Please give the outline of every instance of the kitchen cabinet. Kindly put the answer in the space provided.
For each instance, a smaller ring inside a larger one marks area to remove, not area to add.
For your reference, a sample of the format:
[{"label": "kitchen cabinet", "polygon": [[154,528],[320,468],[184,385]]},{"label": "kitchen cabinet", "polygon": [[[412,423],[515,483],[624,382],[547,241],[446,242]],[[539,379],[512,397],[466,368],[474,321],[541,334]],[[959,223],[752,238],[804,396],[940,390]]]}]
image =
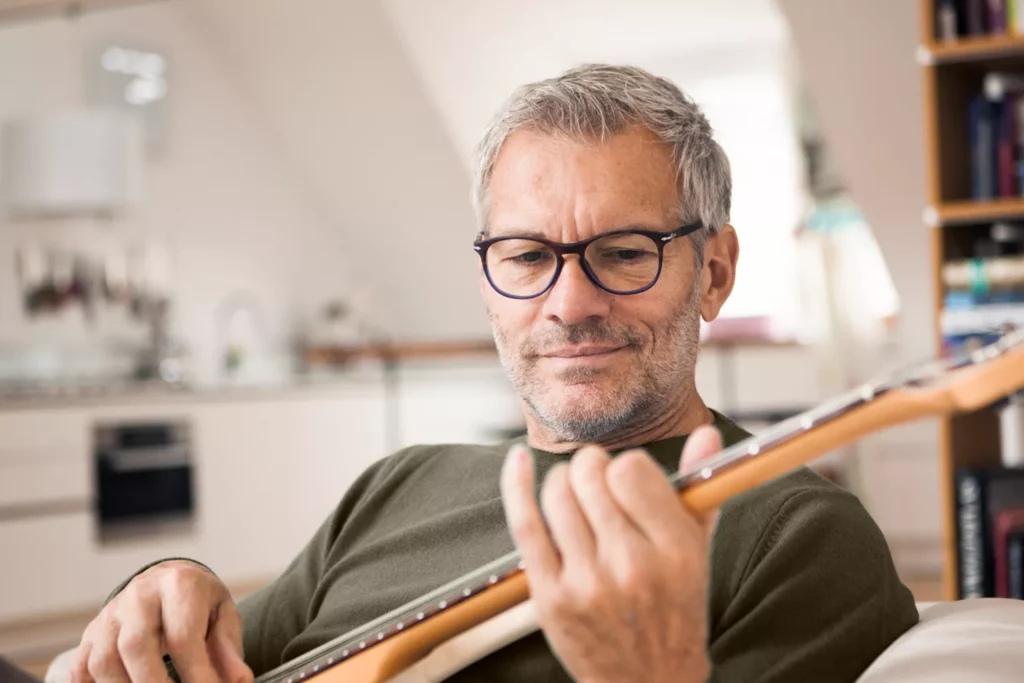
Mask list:
[{"label": "kitchen cabinet", "polygon": [[[228,396],[191,395],[44,410],[0,410],[0,620],[0,624],[95,607],[118,582],[149,561],[167,556],[189,556],[206,562],[229,584],[272,578],[287,565],[358,475],[375,460],[385,455],[382,394],[379,385],[365,381],[333,386],[248,395],[240,391]],[[183,421],[190,425],[195,477],[195,512],[192,524],[141,528],[136,532],[101,539],[93,512],[92,431],[96,424],[166,421]],[[78,501],[77,507],[55,506],[54,502]]]}]

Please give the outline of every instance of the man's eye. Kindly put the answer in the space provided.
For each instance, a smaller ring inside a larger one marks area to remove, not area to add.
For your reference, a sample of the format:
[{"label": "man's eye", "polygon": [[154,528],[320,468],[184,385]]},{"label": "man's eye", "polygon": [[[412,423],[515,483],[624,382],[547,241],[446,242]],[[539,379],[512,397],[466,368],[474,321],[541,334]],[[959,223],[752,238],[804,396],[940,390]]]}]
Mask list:
[{"label": "man's eye", "polygon": [[544,260],[546,256],[545,252],[539,251],[533,251],[527,252],[515,256],[510,259],[512,262],[522,264],[533,264],[538,263]]}]

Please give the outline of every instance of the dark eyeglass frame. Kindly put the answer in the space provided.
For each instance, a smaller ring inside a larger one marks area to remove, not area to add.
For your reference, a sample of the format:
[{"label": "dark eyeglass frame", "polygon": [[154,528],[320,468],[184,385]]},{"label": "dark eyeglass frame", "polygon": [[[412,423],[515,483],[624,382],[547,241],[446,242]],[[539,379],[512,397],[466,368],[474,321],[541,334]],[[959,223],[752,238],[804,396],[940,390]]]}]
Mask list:
[{"label": "dark eyeglass frame", "polygon": [[[477,239],[472,245],[479,254],[484,272],[491,287],[501,295],[511,299],[526,300],[538,297],[550,290],[557,281],[564,266],[564,255],[574,254],[579,257],[580,265],[590,281],[599,289],[615,295],[628,295],[639,294],[652,288],[660,277],[663,265],[663,253],[665,245],[674,240],[691,234],[705,226],[700,222],[681,226],[673,231],[666,232],[635,229],[627,229],[604,233],[573,243],[560,243],[537,237],[511,235],[485,239]],[[624,291],[614,290],[602,284],[585,257],[586,248],[594,242],[612,236],[624,234],[636,234],[650,238],[658,247],[658,269],[651,282],[642,288]],[[529,240],[543,244],[552,250],[556,257],[556,266],[550,281],[539,293],[528,295],[515,295],[507,293],[498,287],[492,278],[487,265],[486,255],[489,248],[498,242],[513,240]]]}]

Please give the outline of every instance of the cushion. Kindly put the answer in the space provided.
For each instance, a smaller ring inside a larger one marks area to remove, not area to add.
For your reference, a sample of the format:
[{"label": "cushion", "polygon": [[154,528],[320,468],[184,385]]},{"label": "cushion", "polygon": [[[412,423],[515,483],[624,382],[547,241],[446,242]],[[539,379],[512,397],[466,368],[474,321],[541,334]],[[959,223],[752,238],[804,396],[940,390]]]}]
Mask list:
[{"label": "cushion", "polygon": [[1024,681],[1024,601],[1001,599],[973,599],[921,606],[921,622],[898,639],[877,659],[859,679],[857,683],[965,683],[1006,683]]}]

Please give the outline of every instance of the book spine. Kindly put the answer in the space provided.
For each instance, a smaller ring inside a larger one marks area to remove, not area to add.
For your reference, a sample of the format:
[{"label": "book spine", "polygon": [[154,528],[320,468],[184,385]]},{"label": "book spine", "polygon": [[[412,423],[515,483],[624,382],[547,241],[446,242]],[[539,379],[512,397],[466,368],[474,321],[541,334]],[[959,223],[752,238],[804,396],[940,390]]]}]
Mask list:
[{"label": "book spine", "polygon": [[964,0],[966,34],[972,36],[982,35],[986,33],[986,0]]},{"label": "book spine", "polygon": [[1006,5],[1006,0],[988,0],[988,5],[987,28],[989,34],[994,35],[1005,34],[1007,30],[1006,17],[1007,10]]},{"label": "book spine", "polygon": [[1018,304],[992,304],[973,308],[955,309],[944,309],[940,315],[940,327],[944,336],[956,336],[997,329],[1005,326],[1024,327],[1024,305]]},{"label": "book spine", "polygon": [[[940,0],[936,9],[936,38],[941,41],[948,42],[955,41],[959,35],[959,19],[955,2],[952,0]],[[1017,2],[1017,0],[1012,0],[1012,2]]]},{"label": "book spine", "polygon": [[1014,128],[1014,149],[1016,189],[1018,195],[1024,195],[1024,95],[1018,93],[1012,100]]},{"label": "book spine", "polygon": [[1006,304],[1019,304],[1024,303],[1024,288],[1014,290],[977,293],[966,291],[948,291],[943,300],[943,308],[949,310],[971,309],[976,307],[983,306]]},{"label": "book spine", "polygon": [[1007,539],[1007,597],[1015,599],[1024,599],[1024,533],[1015,533],[1009,535]]},{"label": "book spine", "polygon": [[981,473],[970,471],[957,471],[956,478],[957,525],[957,542],[959,573],[959,595],[960,599],[986,597],[990,595],[987,577],[986,546],[985,539],[987,535],[985,492],[985,483]]},{"label": "book spine", "polygon": [[996,175],[999,197],[1010,197],[1016,194],[1015,180],[1014,153],[1016,132],[1013,118],[1015,94],[1007,94],[1002,101],[998,103],[997,114],[998,129],[996,163]]},{"label": "book spine", "polygon": [[969,103],[968,122],[969,131],[971,191],[973,199],[978,200],[984,199],[984,189],[982,184],[983,178],[982,171],[984,160],[984,154],[982,148],[982,120],[984,116],[984,111],[987,107],[987,102],[983,96],[979,94],[971,98]]},{"label": "book spine", "polygon": [[975,295],[987,295],[994,289],[1021,289],[1024,284],[1024,256],[1008,256],[985,259],[974,259],[948,262],[942,266],[942,279],[945,286],[952,290],[968,290]]}]

